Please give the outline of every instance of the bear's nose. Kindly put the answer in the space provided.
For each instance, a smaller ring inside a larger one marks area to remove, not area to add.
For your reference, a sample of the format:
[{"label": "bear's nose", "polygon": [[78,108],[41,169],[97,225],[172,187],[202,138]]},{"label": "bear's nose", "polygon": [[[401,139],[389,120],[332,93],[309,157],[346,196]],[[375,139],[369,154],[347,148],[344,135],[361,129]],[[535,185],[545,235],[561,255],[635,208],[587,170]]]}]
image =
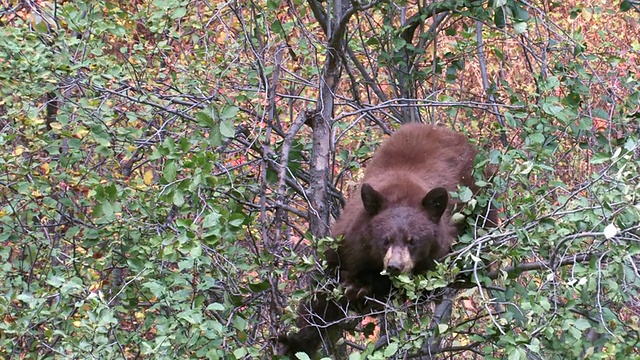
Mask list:
[{"label": "bear's nose", "polygon": [[392,263],[388,264],[386,271],[390,273],[396,275],[402,272],[403,267],[399,263],[395,263],[391,264]]}]

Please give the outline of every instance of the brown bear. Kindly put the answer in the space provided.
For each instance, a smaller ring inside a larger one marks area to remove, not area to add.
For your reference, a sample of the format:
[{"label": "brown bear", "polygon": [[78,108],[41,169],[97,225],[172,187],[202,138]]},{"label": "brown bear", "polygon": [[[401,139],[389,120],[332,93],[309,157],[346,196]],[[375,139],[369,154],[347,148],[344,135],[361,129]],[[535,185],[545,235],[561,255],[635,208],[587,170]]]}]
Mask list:
[{"label": "brown bear", "polygon": [[303,352],[313,357],[325,336],[345,317],[347,308],[359,310],[366,307],[367,298],[382,299],[389,294],[392,286],[387,273],[423,273],[434,266],[434,261],[448,254],[452,243],[463,229],[451,222],[451,212],[459,203],[449,198],[449,191],[457,191],[458,185],[467,186],[475,192],[476,188],[472,172],[476,152],[465,136],[447,129],[423,124],[406,124],[382,144],[367,167],[363,182],[359,188],[360,196],[350,199],[331,231],[333,237],[340,239],[337,250],[326,250],[327,270],[347,290],[339,300],[332,300],[320,293],[311,302],[301,304],[297,324],[301,331],[297,333],[279,337],[280,352],[294,359],[297,352]]}]

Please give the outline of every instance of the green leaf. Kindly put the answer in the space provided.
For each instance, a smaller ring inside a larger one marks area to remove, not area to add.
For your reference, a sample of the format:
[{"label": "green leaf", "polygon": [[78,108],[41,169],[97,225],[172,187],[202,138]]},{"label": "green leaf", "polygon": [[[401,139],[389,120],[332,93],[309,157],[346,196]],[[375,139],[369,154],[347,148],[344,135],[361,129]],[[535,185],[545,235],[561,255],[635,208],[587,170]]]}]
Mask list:
[{"label": "green leaf", "polygon": [[260,292],[266,290],[270,287],[270,283],[266,280],[263,281],[258,283],[249,283],[249,288],[254,292]]},{"label": "green leaf", "polygon": [[219,115],[221,119],[229,119],[233,118],[237,115],[238,111],[238,107],[232,106],[226,106],[220,111],[220,115]]},{"label": "green leaf", "polygon": [[198,125],[206,127],[212,128],[215,124],[212,118],[208,113],[209,112],[201,111],[197,113],[196,112],[195,117],[198,122]]},{"label": "green leaf", "polygon": [[214,302],[206,307],[206,310],[211,311],[224,311],[225,309],[224,305],[220,304],[221,303]]},{"label": "green leaf", "polygon": [[209,144],[214,147],[220,146],[222,143],[221,127],[220,124],[215,124],[211,127],[211,131],[209,135]]},{"label": "green leaf", "polygon": [[222,215],[214,209],[207,215],[205,217],[203,221],[203,227],[205,228],[216,227],[220,225],[220,221],[219,221]]},{"label": "green leaf", "polygon": [[172,161],[168,161],[165,166],[163,173],[163,177],[167,182],[171,182],[175,181],[176,177],[177,170],[177,166],[176,162]]},{"label": "green leaf", "polygon": [[247,354],[247,350],[244,348],[237,348],[233,353],[233,354],[236,359],[240,359],[245,357]]},{"label": "green leaf", "polygon": [[468,187],[461,187],[461,188],[458,192],[459,200],[465,203],[469,201],[473,197],[473,193],[471,189]]},{"label": "green leaf", "polygon": [[47,34],[49,31],[49,29],[46,22],[41,19],[39,21],[35,22],[35,27],[34,27],[36,31],[43,34]]},{"label": "green leaf", "polygon": [[611,158],[610,154],[606,153],[597,153],[590,159],[590,163],[593,164],[601,164],[606,162],[610,160]]},{"label": "green leaf", "polygon": [[171,16],[172,19],[179,19],[185,16],[187,12],[187,9],[183,7],[179,7],[172,11]]},{"label": "green leaf", "polygon": [[114,208],[110,202],[109,201],[105,201],[101,204],[100,205],[101,213],[107,218],[112,218],[114,214]]},{"label": "green leaf", "polygon": [[142,284],[142,286],[150,290],[153,295],[157,298],[161,298],[165,291],[166,291],[166,287],[161,283],[157,281],[152,280]]},{"label": "green leaf", "polygon": [[36,306],[37,301],[36,298],[32,295],[34,294],[26,293],[22,293],[18,295],[17,294],[16,299],[25,303],[31,308],[37,307]]},{"label": "green leaf", "polygon": [[267,8],[270,10],[276,10],[280,4],[281,1],[279,0],[268,0],[267,3]]},{"label": "green leaf", "polygon": [[229,225],[234,227],[238,227],[242,226],[246,218],[246,216],[244,214],[240,213],[236,213],[232,215],[228,222]]},{"label": "green leaf", "polygon": [[233,122],[229,120],[223,120],[220,125],[220,132],[223,137],[228,138],[233,138],[235,135],[235,130]]},{"label": "green leaf", "polygon": [[297,352],[295,355],[297,359],[302,360],[311,360],[309,356],[305,353],[301,352]]},{"label": "green leaf", "polygon": [[575,92],[570,92],[565,98],[568,104],[573,105],[575,106],[580,104],[581,100],[581,95]]},{"label": "green leaf", "polygon": [[522,7],[519,3],[513,3],[513,13],[514,19],[518,20],[520,22],[525,22],[529,20],[531,16],[530,15],[527,10]]},{"label": "green leaf", "polygon": [[559,104],[552,101],[550,101],[542,103],[542,110],[546,113],[554,116],[556,115],[564,109],[562,105]]},{"label": "green leaf", "polygon": [[48,279],[47,278],[47,283],[52,286],[56,288],[59,288],[64,284],[65,280],[63,277],[57,276],[53,276]]},{"label": "green leaf", "polygon": [[627,0],[623,0],[620,4],[620,8],[619,6],[621,12],[625,12],[630,10],[632,6],[632,5],[631,1]]},{"label": "green leaf", "polygon": [[513,26],[516,33],[517,34],[522,34],[526,32],[527,30],[527,23],[525,22],[515,22]]},{"label": "green leaf", "polygon": [[524,351],[518,348],[513,348],[511,352],[509,353],[508,360],[517,360],[524,359],[526,358],[526,354],[525,356]]},{"label": "green leaf", "polygon": [[281,22],[279,20],[275,20],[271,25],[271,29],[276,33],[282,36],[286,36],[285,35]]},{"label": "green leaf", "polygon": [[499,29],[503,29],[506,25],[506,19],[505,15],[504,10],[502,7],[498,7],[495,9],[494,18],[494,23]]},{"label": "green leaf", "polygon": [[545,138],[543,134],[539,133],[533,133],[528,136],[528,140],[529,139],[531,143],[536,144],[543,144],[545,140]]},{"label": "green leaf", "polygon": [[247,322],[245,319],[240,316],[235,316],[233,320],[234,327],[237,329],[242,331],[246,329]]},{"label": "green leaf", "polygon": [[574,324],[574,325],[577,329],[582,331],[588,329],[589,329],[592,327],[588,320],[587,320],[583,318],[579,318]]},{"label": "green leaf", "polygon": [[398,344],[397,342],[393,342],[386,347],[384,351],[384,355],[386,358],[390,358],[391,357],[397,352],[398,348]]},{"label": "green leaf", "polygon": [[446,324],[438,324],[438,332],[439,334],[443,334],[448,330],[449,326]]},{"label": "green leaf", "polygon": [[173,199],[173,204],[179,207],[181,207],[184,203],[185,202],[184,198],[184,194],[180,191],[176,191],[174,194]]},{"label": "green leaf", "polygon": [[104,186],[104,191],[108,198],[112,200],[116,200],[117,198],[117,189],[115,185],[111,184],[105,187]]}]

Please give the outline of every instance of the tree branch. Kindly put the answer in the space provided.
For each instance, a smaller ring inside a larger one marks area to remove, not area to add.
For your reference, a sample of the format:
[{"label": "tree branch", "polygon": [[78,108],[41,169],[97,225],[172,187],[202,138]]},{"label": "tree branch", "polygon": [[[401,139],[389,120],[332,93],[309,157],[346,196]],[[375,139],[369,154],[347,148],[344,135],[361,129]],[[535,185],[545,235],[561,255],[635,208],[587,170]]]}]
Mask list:
[{"label": "tree branch", "polygon": [[456,10],[456,1],[449,0],[442,2],[436,2],[429,4],[426,8],[421,8],[419,12],[410,17],[405,24],[406,28],[402,32],[400,36],[408,43],[412,43],[413,38],[415,34],[415,30],[429,18],[437,14],[445,12]]},{"label": "tree branch", "polygon": [[508,144],[505,132],[505,124],[502,115],[497,108],[495,97],[490,87],[488,79],[483,43],[482,30],[483,25],[481,21],[477,20],[476,25],[477,51],[483,86],[485,92],[492,107],[497,120],[502,127],[500,131],[500,139],[503,146],[507,148]]}]

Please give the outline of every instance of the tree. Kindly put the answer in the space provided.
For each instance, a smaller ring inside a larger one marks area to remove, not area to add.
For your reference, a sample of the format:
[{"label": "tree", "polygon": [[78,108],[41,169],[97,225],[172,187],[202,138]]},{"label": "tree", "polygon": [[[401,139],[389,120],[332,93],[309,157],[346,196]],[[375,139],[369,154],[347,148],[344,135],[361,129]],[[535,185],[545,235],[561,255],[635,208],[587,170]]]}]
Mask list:
[{"label": "tree", "polygon": [[[629,357],[637,355],[639,323],[638,105],[639,99],[636,4],[522,2],[508,0],[416,2],[297,1],[223,2],[160,0],[132,3],[100,1],[2,3],[0,45],[0,185],[0,242],[2,310],[0,353],[6,357],[186,358],[272,357],[273,337],[292,326],[296,304],[308,293],[308,272],[323,269],[318,250],[332,243],[327,230],[379,142],[402,122],[419,121],[443,124],[467,133],[485,155],[477,159],[478,175],[489,165],[499,169],[492,179],[478,183],[487,190],[476,202],[491,201],[501,208],[501,226],[488,232],[473,226],[435,272],[424,277],[395,279],[413,302],[391,298],[384,314],[358,330],[374,333],[375,342],[358,333],[343,338],[353,358],[403,358],[427,349],[449,358],[508,358]],[[417,296],[425,289],[453,293],[437,309]]]}]

